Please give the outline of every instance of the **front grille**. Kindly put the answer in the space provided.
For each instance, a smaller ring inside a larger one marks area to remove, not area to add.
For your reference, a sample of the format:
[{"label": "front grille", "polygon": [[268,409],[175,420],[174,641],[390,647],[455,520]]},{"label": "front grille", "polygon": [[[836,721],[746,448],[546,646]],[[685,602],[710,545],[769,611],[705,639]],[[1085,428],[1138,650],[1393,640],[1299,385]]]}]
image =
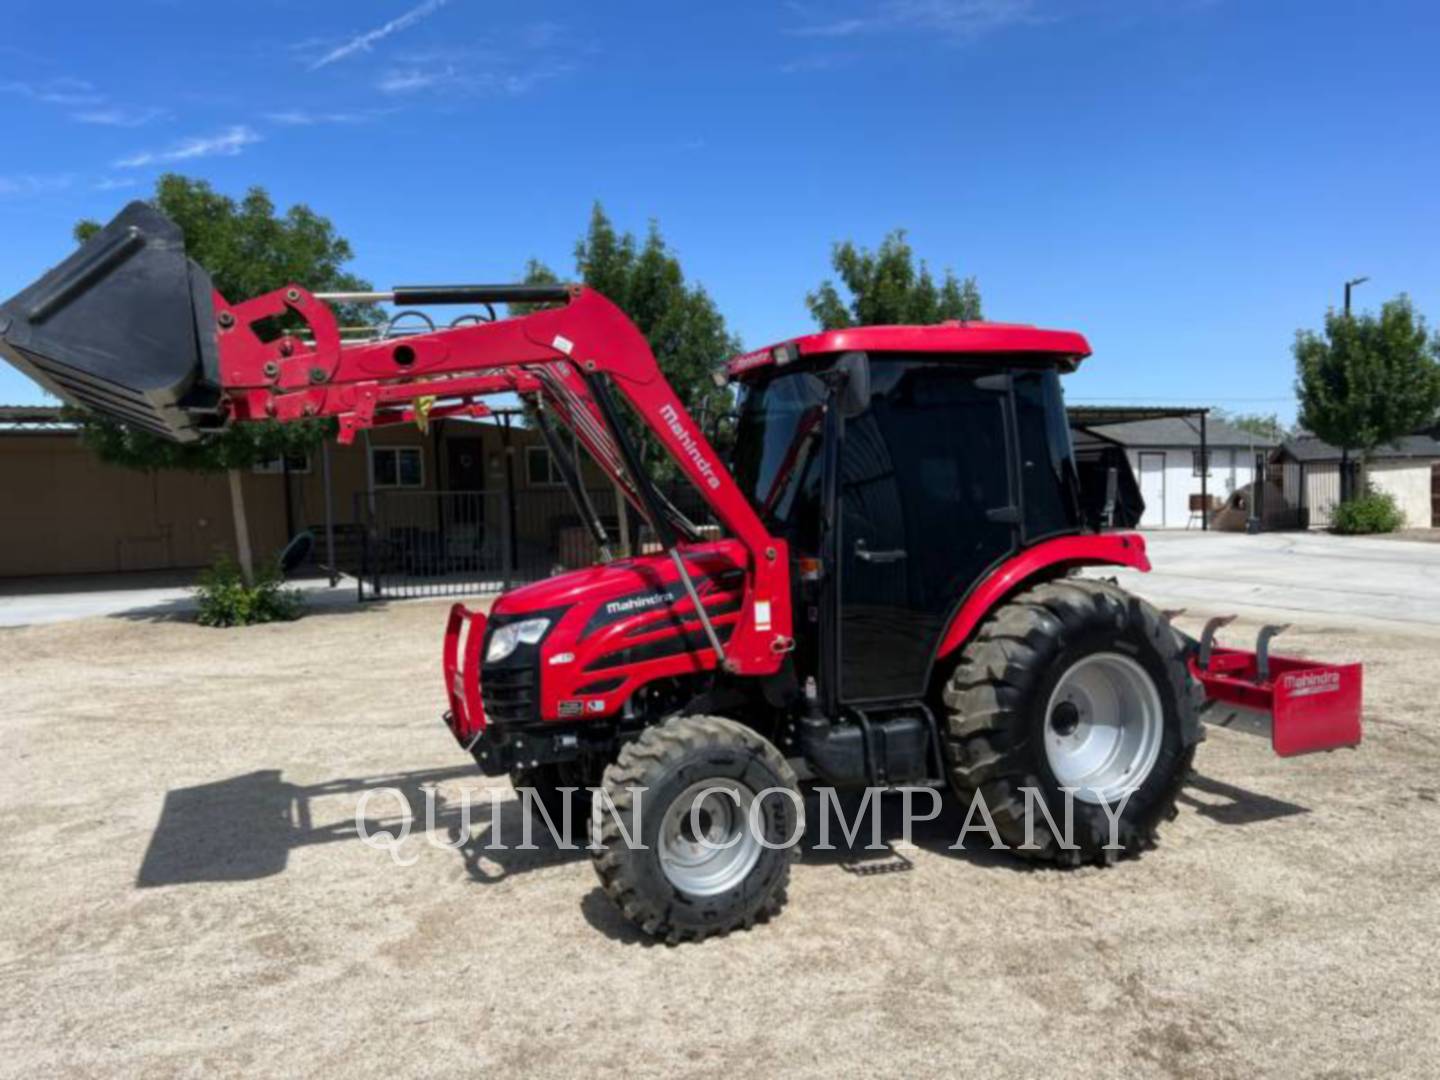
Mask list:
[{"label": "front grille", "polygon": [[537,673],[534,665],[521,666],[483,667],[481,680],[482,702],[488,722],[501,725],[533,722],[539,719],[537,704]]}]

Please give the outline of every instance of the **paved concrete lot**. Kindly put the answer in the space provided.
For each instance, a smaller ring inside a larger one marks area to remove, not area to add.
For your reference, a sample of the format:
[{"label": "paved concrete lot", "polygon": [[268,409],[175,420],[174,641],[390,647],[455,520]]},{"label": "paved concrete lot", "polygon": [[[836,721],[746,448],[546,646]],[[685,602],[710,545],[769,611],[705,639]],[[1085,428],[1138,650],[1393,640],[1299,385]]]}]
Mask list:
[{"label": "paved concrete lot", "polygon": [[[1196,531],[1144,533],[1154,569],[1149,573],[1119,572],[1121,583],[1164,607],[1189,607],[1220,612],[1242,612],[1284,621],[1317,616],[1327,625],[1361,625],[1419,633],[1440,633],[1440,545],[1413,541],[1340,537],[1322,533],[1284,533],[1252,535]],[[1112,571],[1095,571],[1102,576],[1112,576]]]},{"label": "paved concrete lot", "polygon": [[[106,616],[137,618],[185,617],[197,610],[193,587],[195,573],[165,571],[0,580],[0,627],[37,625]],[[290,583],[304,593],[310,606],[345,606],[357,603],[354,581],[346,579],[332,589],[327,578],[310,578]]]},{"label": "paved concrete lot", "polygon": [[[1323,534],[1287,533],[1256,536],[1200,531],[1145,532],[1154,570],[1148,574],[1097,570],[1099,576],[1117,576],[1129,587],[1166,607],[1194,606],[1283,618],[1296,614],[1350,617],[1369,626],[1440,627],[1440,544],[1404,540],[1344,538]],[[194,610],[193,574],[159,573],[0,581],[0,627],[44,624],[105,615],[140,617],[182,616]],[[346,607],[355,604],[354,584],[348,579],[332,589],[323,578],[297,582],[312,605]]]},{"label": "paved concrete lot", "polygon": [[1440,864],[1440,721],[1434,712],[1434,638],[1352,628],[1344,618],[1305,619],[1283,640],[1291,651],[1367,661],[1367,740],[1361,750],[1281,762],[1256,738],[1221,729],[1199,750],[1197,778],[1155,852],[1106,870],[1032,871],[1002,855],[948,850],[962,826],[955,811],[916,832],[909,872],[860,877],[845,868],[853,854],[806,851],[780,918],[751,932],[680,948],[648,945],[609,906],[583,854],[558,850],[541,836],[537,851],[491,850],[488,814],[477,814],[477,837],[456,851],[409,841],[404,867],[355,838],[355,808],[368,791],[398,786],[418,808],[435,792],[439,839],[450,839],[462,792],[501,792],[501,835],[513,845],[521,813],[505,782],[480,779],[436,719],[443,705],[438,662],[444,603],[327,610],[293,624],[219,632],[172,619],[100,619],[0,630],[0,815],[7,917],[0,924],[0,1073],[11,1075],[398,1075],[427,1074],[1123,1076],[1435,1076],[1434,1015],[1440,999]]}]

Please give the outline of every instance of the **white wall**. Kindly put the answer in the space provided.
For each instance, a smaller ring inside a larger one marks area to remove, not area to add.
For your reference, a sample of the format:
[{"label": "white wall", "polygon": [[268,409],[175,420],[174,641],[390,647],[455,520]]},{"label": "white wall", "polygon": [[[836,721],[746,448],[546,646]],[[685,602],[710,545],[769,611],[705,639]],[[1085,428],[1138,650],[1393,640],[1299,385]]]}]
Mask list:
[{"label": "white wall", "polygon": [[[1423,528],[1432,526],[1431,495],[1431,461],[1426,459],[1421,461],[1409,461],[1372,463],[1367,467],[1366,476],[1371,485],[1392,495],[1405,516],[1407,527]],[[1330,463],[1306,465],[1306,504],[1309,509],[1309,524],[1312,529],[1330,528],[1334,506],[1340,501],[1339,464]]]},{"label": "white wall", "polygon": [[[1201,525],[1197,516],[1192,523],[1189,507],[1190,496],[1201,494],[1201,478],[1194,474],[1194,453],[1189,449],[1168,449],[1137,447],[1126,450],[1131,467],[1144,494],[1145,479],[1142,475],[1141,454],[1146,455],[1146,465],[1155,461],[1150,455],[1164,455],[1164,500],[1155,504],[1148,496],[1145,514],[1141,522],[1141,528],[1197,528]],[[1248,449],[1212,448],[1210,452],[1209,473],[1206,481],[1208,494],[1222,503],[1234,491],[1251,483],[1253,479],[1253,456]]]},{"label": "white wall", "polygon": [[1391,494],[1405,515],[1406,526],[1416,528],[1431,528],[1431,465],[1429,459],[1416,462],[1383,462],[1370,464],[1366,471],[1369,482],[1377,489]]}]

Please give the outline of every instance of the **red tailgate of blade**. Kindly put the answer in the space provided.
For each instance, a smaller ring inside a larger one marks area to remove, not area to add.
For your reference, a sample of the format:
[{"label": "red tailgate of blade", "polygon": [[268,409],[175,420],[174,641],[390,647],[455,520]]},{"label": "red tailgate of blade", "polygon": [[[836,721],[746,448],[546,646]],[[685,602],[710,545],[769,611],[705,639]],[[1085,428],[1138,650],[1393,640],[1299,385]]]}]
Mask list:
[{"label": "red tailgate of blade", "polygon": [[1270,715],[1271,743],[1276,755],[1289,756],[1358,745],[1362,738],[1361,718],[1363,679],[1362,664],[1327,664],[1299,658],[1273,655],[1268,658],[1268,670],[1262,678],[1256,653],[1216,647],[1206,669],[1193,660],[1190,668],[1210,699],[1242,709]]},{"label": "red tailgate of blade", "polygon": [[1357,746],[1361,741],[1362,666],[1358,663],[1342,665],[1316,665],[1310,662],[1287,657],[1273,657],[1272,662],[1274,689],[1272,745],[1278,755],[1289,756],[1321,750]]}]

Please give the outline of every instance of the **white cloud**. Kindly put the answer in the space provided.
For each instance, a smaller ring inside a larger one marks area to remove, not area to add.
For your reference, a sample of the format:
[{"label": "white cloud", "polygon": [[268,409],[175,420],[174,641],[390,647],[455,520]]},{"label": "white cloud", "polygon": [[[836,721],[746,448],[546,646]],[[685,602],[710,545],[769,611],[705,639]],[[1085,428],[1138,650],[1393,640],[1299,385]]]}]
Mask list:
[{"label": "white cloud", "polygon": [[892,0],[887,6],[890,17],[902,25],[924,30],[931,30],[957,37],[971,37],[1013,25],[1045,22],[1035,11],[1035,0]]},{"label": "white cloud", "polygon": [[[506,59],[486,56],[459,56],[461,62],[472,66],[457,66],[454,62],[439,67],[439,58],[432,56],[414,61],[421,66],[393,69],[377,83],[377,88],[385,94],[398,95],[443,90],[447,95],[462,96],[504,95],[519,96],[529,92],[541,83],[561,77],[574,69],[568,64],[540,63],[525,69],[506,70]],[[481,69],[475,69],[474,64],[492,65]]]},{"label": "white cloud", "polygon": [[405,94],[427,89],[454,80],[457,75],[453,67],[442,69],[402,69],[389,72],[377,83],[377,88],[386,94]]},{"label": "white cloud", "polygon": [[539,84],[563,76],[572,69],[567,65],[556,64],[520,73],[514,73],[503,77],[499,83],[505,93],[516,96],[526,93]]},{"label": "white cloud", "polygon": [[94,190],[103,192],[130,188],[137,185],[138,181],[131,177],[107,177],[96,182],[93,186]]},{"label": "white cloud", "polygon": [[351,112],[314,112],[298,109],[265,114],[265,120],[284,126],[311,126],[325,124],[357,124],[368,123],[394,110],[384,109],[373,109]]},{"label": "white cloud", "polygon": [[19,197],[37,195],[63,190],[73,185],[74,177],[68,174],[46,175],[26,175],[0,176],[0,197]]},{"label": "white cloud", "polygon": [[850,36],[868,29],[873,25],[869,20],[858,18],[848,18],[829,22],[804,25],[789,31],[793,36],[810,37],[839,37]]},{"label": "white cloud", "polygon": [[70,115],[73,120],[83,124],[124,128],[134,128],[143,126],[168,115],[168,110],[154,107],[141,108],[114,104],[92,84],[85,80],[67,77],[62,77],[39,82],[8,81],[0,83],[0,93],[14,94],[38,103],[74,109]]},{"label": "white cloud", "polygon": [[96,125],[129,128],[141,127],[166,115],[165,110],[153,107],[140,109],[114,106],[89,110],[72,114],[73,119],[81,123]]},{"label": "white cloud", "polygon": [[17,94],[41,103],[74,107],[95,106],[104,102],[105,97],[96,91],[93,85],[83,80],[66,77],[62,77],[38,83],[15,81],[0,83],[0,92]]},{"label": "white cloud", "polygon": [[260,136],[247,126],[235,125],[218,135],[206,137],[193,137],[162,151],[143,151],[116,161],[115,166],[121,168],[136,168],[154,164],[167,163],[216,156],[235,156],[242,152],[245,147],[261,141]]},{"label": "white cloud", "polygon": [[317,70],[359,52],[367,51],[375,44],[394,33],[420,22],[445,5],[448,0],[427,0],[377,28],[358,35],[331,50],[311,65],[311,70]]},{"label": "white cloud", "polygon": [[791,10],[810,21],[785,31],[792,36],[819,38],[849,37],[862,34],[904,31],[921,31],[955,39],[970,39],[1011,26],[1047,21],[1036,12],[1037,0],[884,0],[863,13],[842,18],[815,20],[813,10],[808,5],[790,4]]}]

